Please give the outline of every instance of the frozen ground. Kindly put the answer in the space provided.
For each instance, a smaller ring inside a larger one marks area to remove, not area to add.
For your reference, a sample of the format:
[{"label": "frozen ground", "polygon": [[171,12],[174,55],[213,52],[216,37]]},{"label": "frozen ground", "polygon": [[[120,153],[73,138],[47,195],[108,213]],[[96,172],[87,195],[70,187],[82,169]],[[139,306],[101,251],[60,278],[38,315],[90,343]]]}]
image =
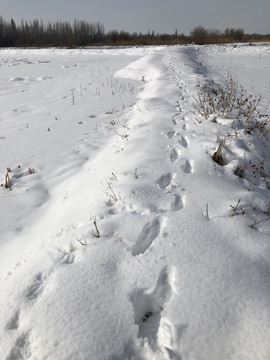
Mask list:
[{"label": "frozen ground", "polygon": [[[268,218],[270,213],[269,146],[270,134],[235,127],[236,121],[217,117],[204,120],[195,113],[194,100],[204,83],[211,80],[223,86],[229,73],[236,77],[248,92],[262,97],[259,107],[260,112],[269,114],[270,88],[270,45],[255,46],[158,47],[140,48],[66,50],[52,49],[40,50],[0,49],[0,129],[1,173],[0,204],[1,208],[0,269],[0,353],[3,360],[131,360],[162,359],[189,360],[266,360],[270,358],[270,221],[262,221],[251,229],[250,225]],[[211,159],[218,146],[217,139],[233,133],[222,149],[227,166],[220,166]],[[243,169],[235,175],[237,166]]]}]

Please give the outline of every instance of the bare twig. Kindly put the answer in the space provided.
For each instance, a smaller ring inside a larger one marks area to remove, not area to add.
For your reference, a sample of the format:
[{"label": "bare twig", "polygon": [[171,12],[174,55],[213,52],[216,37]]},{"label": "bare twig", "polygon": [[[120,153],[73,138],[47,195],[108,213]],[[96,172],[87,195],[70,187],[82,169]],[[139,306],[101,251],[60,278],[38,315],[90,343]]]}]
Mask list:
[{"label": "bare twig", "polygon": [[128,130],[130,130],[130,128],[129,128],[121,123],[121,122],[118,123],[124,128]]},{"label": "bare twig", "polygon": [[71,90],[72,101],[72,105],[75,105],[75,98],[74,93],[74,89]]},{"label": "bare twig", "polygon": [[252,228],[254,227],[254,226],[263,222],[270,220],[270,217],[267,218],[262,220],[254,223],[250,225],[248,226]]},{"label": "bare twig", "polygon": [[87,246],[87,243],[83,234],[82,235],[83,241],[79,239],[76,235],[73,234],[73,235],[79,243],[83,246]]},{"label": "bare twig", "polygon": [[100,233],[98,229],[96,219],[94,220],[94,224],[96,231],[95,237],[99,238],[100,237]]},{"label": "bare twig", "polygon": [[118,201],[118,199],[112,188],[110,183],[109,183],[107,179],[106,180],[106,181],[109,191],[106,192],[106,195],[110,197],[110,198],[116,202]]},{"label": "bare twig", "polygon": [[260,166],[260,165],[264,165],[264,161],[266,160],[263,160],[255,164],[251,164],[251,161],[249,165],[245,166],[237,167],[241,170],[242,170],[250,168],[254,168],[254,169]]},{"label": "bare twig", "polygon": [[123,101],[121,97],[120,98],[120,99],[122,103],[122,108],[125,109],[125,106]]},{"label": "bare twig", "polygon": [[263,138],[266,134],[270,132],[270,128],[267,128],[260,137]]},{"label": "bare twig", "polygon": [[244,215],[249,207],[253,204],[252,203],[251,201],[250,203],[247,204],[249,205],[244,206],[246,207],[242,209],[242,214]]},{"label": "bare twig", "polygon": [[114,181],[118,181],[117,177],[112,171],[112,176],[108,178],[111,180]]},{"label": "bare twig", "polygon": [[236,212],[239,204],[241,200],[240,197],[236,205],[237,206],[233,206],[231,205],[229,206],[233,209],[232,213],[231,217],[232,215],[232,217],[236,215]]},{"label": "bare twig", "polygon": [[5,176],[5,187],[10,189],[10,192],[12,190],[11,185],[10,178],[8,172],[7,173]]}]

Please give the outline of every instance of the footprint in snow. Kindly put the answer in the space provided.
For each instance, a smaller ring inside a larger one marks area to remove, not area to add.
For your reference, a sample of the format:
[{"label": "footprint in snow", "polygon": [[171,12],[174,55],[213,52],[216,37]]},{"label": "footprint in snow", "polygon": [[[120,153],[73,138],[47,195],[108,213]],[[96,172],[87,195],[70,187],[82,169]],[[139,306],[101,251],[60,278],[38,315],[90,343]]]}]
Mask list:
[{"label": "footprint in snow", "polygon": [[61,263],[64,264],[70,265],[74,263],[75,259],[75,254],[70,252],[67,253],[66,252],[62,259]]},{"label": "footprint in snow", "polygon": [[172,120],[173,125],[177,125],[178,123],[179,118],[180,120],[180,115],[178,111],[177,113],[173,115]]},{"label": "footprint in snow", "polygon": [[188,143],[186,139],[182,136],[181,136],[179,140],[178,139],[178,143],[184,148],[187,148],[188,147]]},{"label": "footprint in snow", "polygon": [[166,133],[166,137],[169,139],[173,138],[175,134],[175,131],[171,130],[170,130]]},{"label": "footprint in snow", "polygon": [[174,280],[174,271],[169,269],[166,266],[161,272],[154,290],[150,291],[146,289],[135,289],[130,296],[130,299],[132,303],[134,312],[134,321],[139,327],[138,338],[147,338],[151,341],[155,339],[159,329],[161,317],[161,313],[165,305],[169,300],[171,296],[172,292],[172,284]]},{"label": "footprint in snow", "polygon": [[19,321],[20,313],[19,311],[20,310],[16,311],[12,318],[9,320],[6,326],[6,329],[9,330],[17,330],[19,326]]},{"label": "footprint in snow", "polygon": [[143,359],[150,359],[181,360],[182,356],[179,352],[179,346],[181,339],[185,332],[188,326],[187,324],[176,324],[172,322],[167,318],[163,316],[162,312],[169,301],[174,291],[174,287],[175,273],[174,268],[164,267],[159,275],[157,283],[154,289],[144,289],[136,288],[129,296],[131,302],[133,306],[134,316],[134,323],[138,325],[138,340],[130,339],[124,346],[123,353],[112,355],[112,360],[138,359],[138,355]]},{"label": "footprint in snow", "polygon": [[42,288],[44,280],[42,273],[38,273],[35,277],[33,282],[31,286],[26,290],[25,296],[30,300],[34,300],[38,298],[42,291]]},{"label": "footprint in snow", "polygon": [[160,324],[157,336],[157,344],[161,351],[164,356],[164,359],[177,360],[183,359],[179,353],[179,346],[181,339],[189,326],[185,323],[173,325],[168,319],[162,318]]},{"label": "footprint in snow", "polygon": [[193,171],[192,162],[188,160],[187,161],[186,159],[185,164],[182,165],[182,168],[185,173],[192,173]]},{"label": "footprint in snow", "polygon": [[178,157],[178,152],[174,149],[176,148],[172,148],[170,151],[169,158],[170,158],[170,162],[173,163],[177,160],[179,156]]},{"label": "footprint in snow", "polygon": [[76,247],[71,245],[70,246],[68,249],[57,249],[57,250],[59,253],[59,263],[62,264],[70,265],[74,263],[75,261],[75,255]]},{"label": "footprint in snow", "polygon": [[180,195],[176,194],[174,194],[174,200],[171,205],[171,212],[175,212],[180,210],[184,208],[184,203],[183,199]]},{"label": "footprint in snow", "polygon": [[7,360],[14,360],[27,359],[31,358],[32,354],[31,353],[30,344],[29,333],[25,333],[18,337],[13,348],[11,349],[10,353],[6,359]]},{"label": "footprint in snow", "polygon": [[171,183],[172,179],[172,177],[171,173],[166,173],[168,174],[164,174],[156,181],[160,188],[164,189],[168,187]]},{"label": "footprint in snow", "polygon": [[153,221],[146,224],[140,234],[132,250],[132,255],[135,256],[142,254],[146,251],[155,239],[159,236],[160,232],[161,225],[160,224],[160,220],[157,218],[153,220]]}]

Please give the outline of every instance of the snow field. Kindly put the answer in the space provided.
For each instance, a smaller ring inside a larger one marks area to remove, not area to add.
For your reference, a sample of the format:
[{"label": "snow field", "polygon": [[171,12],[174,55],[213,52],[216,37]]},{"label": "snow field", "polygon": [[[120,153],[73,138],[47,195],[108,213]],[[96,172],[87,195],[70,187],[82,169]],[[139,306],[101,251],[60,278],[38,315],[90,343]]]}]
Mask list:
[{"label": "snow field", "polygon": [[[265,72],[269,70],[269,45],[253,47],[167,47],[79,50],[1,50],[1,129],[0,135],[2,179],[10,166],[11,192],[3,186],[0,190],[2,212],[1,223],[1,314],[0,347],[3,358],[8,360],[31,359],[177,359],[267,359],[269,355],[269,222],[263,222],[253,229],[248,226],[265,216],[263,212],[269,208],[269,191],[266,178],[250,176],[247,170],[243,179],[233,173],[236,166],[246,159],[255,162],[265,158],[265,172],[269,175],[269,134],[262,139],[248,136],[244,131],[224,145],[224,152],[228,165],[221,167],[210,158],[217,147],[217,136],[231,131],[231,120],[220,119],[198,122],[193,111],[194,98],[204,81],[210,78],[224,84],[228,69],[245,81],[243,85],[262,94],[262,107],[269,101]],[[240,197],[240,209],[252,203],[242,215],[231,217],[232,209]],[[250,69],[256,69],[255,78],[250,79]],[[101,236],[96,238],[95,219]]]}]

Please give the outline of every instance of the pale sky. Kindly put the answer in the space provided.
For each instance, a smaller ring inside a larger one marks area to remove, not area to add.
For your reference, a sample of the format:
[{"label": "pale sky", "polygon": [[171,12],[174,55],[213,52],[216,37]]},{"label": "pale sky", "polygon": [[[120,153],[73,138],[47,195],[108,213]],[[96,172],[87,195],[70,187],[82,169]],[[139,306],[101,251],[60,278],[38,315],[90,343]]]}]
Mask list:
[{"label": "pale sky", "polygon": [[189,34],[194,27],[201,25],[208,29],[218,29],[222,31],[228,28],[243,28],[246,33],[252,33],[254,32],[262,34],[270,33],[270,0],[236,0],[0,0],[0,16],[9,21],[12,17],[17,23],[22,19],[29,20],[40,19],[46,22],[60,20],[64,21],[83,20],[94,22],[100,21],[104,26],[106,31],[113,30],[124,30],[130,32],[140,32],[145,33],[149,30],[161,33],[174,33],[176,29],[180,33]]}]

